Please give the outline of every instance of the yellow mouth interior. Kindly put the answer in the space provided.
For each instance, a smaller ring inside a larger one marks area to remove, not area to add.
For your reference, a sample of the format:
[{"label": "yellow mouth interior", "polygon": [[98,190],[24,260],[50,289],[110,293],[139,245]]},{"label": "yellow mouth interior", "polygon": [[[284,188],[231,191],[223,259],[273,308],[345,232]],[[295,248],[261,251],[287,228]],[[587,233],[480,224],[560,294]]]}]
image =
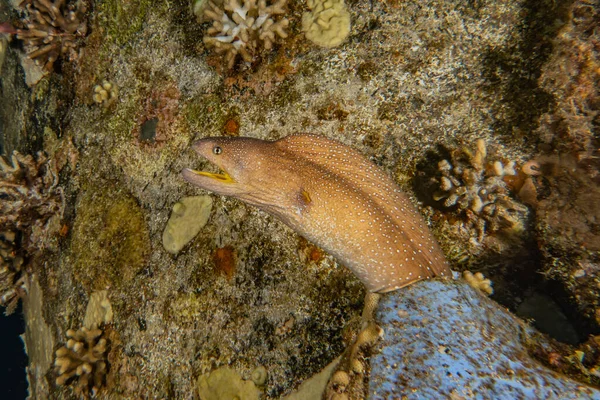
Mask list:
[{"label": "yellow mouth interior", "polygon": [[233,183],[234,181],[232,177],[231,179],[231,176],[225,172],[219,173],[213,173],[202,171],[192,170],[195,174],[208,177],[214,179],[227,183]]}]

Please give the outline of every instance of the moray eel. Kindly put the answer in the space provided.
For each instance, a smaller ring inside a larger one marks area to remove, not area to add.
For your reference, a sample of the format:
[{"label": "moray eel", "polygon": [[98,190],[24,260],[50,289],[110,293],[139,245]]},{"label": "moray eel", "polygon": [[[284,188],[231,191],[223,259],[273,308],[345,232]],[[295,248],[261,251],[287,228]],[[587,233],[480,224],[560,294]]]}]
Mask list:
[{"label": "moray eel", "polygon": [[221,195],[234,197],[277,217],[297,232],[322,248],[352,270],[370,292],[385,293],[420,280],[436,276],[452,277],[448,265],[438,245],[410,200],[385,173],[355,150],[338,142],[316,135],[298,134],[275,141],[267,141],[250,138],[235,138],[215,137],[199,140],[193,144],[193,150],[221,169],[224,173],[213,173],[188,169],[181,171],[184,179],[201,188]]}]

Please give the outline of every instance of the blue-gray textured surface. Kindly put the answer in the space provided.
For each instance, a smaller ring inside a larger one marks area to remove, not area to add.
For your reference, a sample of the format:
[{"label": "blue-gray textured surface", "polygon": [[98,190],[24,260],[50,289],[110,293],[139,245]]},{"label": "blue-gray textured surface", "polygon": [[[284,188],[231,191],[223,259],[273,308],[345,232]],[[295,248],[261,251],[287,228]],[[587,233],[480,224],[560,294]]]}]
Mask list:
[{"label": "blue-gray textured surface", "polygon": [[377,312],[377,319],[385,333],[380,353],[371,358],[370,399],[387,399],[405,396],[409,399],[424,399],[448,397],[486,399],[600,399],[600,391],[570,379],[545,367],[528,355],[526,344],[533,330],[517,318],[461,281],[445,281],[434,280],[421,282],[383,296]]}]

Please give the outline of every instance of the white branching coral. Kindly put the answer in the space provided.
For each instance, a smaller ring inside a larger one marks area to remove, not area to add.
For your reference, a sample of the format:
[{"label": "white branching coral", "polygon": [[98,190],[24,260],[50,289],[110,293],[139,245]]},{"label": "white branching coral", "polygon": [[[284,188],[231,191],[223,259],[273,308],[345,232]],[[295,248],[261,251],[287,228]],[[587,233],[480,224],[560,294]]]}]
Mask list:
[{"label": "white branching coral", "polygon": [[24,0],[20,5],[26,7],[27,15],[24,21],[26,29],[17,29],[17,38],[24,41],[28,57],[34,60],[47,71],[52,71],[54,62],[60,57],[65,57],[72,61],[78,58],[77,51],[80,43],[87,33],[87,25],[84,18],[87,10],[86,0],[79,0],[71,2],[67,0]]},{"label": "white branching coral", "polygon": [[0,305],[5,307],[5,315],[9,315],[13,313],[16,308],[19,299],[25,295],[26,291],[25,281],[22,269],[23,269],[24,259],[19,255],[15,244],[16,234],[10,231],[0,232]]},{"label": "white branching coral", "polygon": [[[225,0],[222,8],[211,1],[205,11],[205,18],[213,21],[213,25],[207,30],[207,34],[203,39],[206,46],[213,49],[217,53],[223,55],[228,68],[233,68],[238,55],[247,63],[253,62],[261,50],[270,50],[277,39],[287,37],[285,30],[290,22],[282,16],[287,0],[278,0],[267,6],[267,0],[243,0],[243,5],[237,0]],[[276,21],[275,16],[280,16]]]},{"label": "white branching coral", "polygon": [[457,207],[460,212],[464,212],[470,224],[477,229],[479,243],[483,240],[485,232],[510,231],[520,231],[528,211],[526,206],[512,198],[505,178],[517,176],[515,161],[504,163],[499,160],[492,161],[488,159],[486,145],[483,139],[478,139],[474,152],[466,148],[453,152],[450,160],[444,159],[438,163],[438,175],[435,179],[438,189],[433,197],[435,201],[443,201],[443,206],[447,208]]},{"label": "white branching coral", "polygon": [[15,151],[9,161],[0,156],[0,231],[21,231],[23,235],[22,245],[30,252],[43,248],[45,244],[45,236],[48,231],[47,224],[50,218],[56,215],[60,216],[64,208],[64,200],[62,191],[58,184],[58,175],[50,168],[47,158],[40,152],[36,161],[31,155],[24,156]]},{"label": "white branching coral", "polygon": [[58,349],[56,352],[55,366],[59,375],[56,380],[57,385],[62,385],[74,383],[74,391],[80,395],[96,395],[104,383],[108,365],[107,364],[108,341],[104,336],[103,330],[97,328],[89,329],[83,327],[76,331],[71,329],[67,331],[68,340],[65,346]]}]

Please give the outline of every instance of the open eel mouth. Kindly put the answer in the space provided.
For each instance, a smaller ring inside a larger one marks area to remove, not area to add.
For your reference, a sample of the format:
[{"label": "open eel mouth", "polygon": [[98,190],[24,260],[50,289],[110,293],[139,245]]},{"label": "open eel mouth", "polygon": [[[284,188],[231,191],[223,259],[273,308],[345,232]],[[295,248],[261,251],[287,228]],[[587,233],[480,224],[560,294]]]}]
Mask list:
[{"label": "open eel mouth", "polygon": [[196,175],[207,177],[225,183],[233,183],[236,181],[226,172],[221,170],[220,173],[213,173],[204,171],[200,171],[191,169],[186,169]]}]

